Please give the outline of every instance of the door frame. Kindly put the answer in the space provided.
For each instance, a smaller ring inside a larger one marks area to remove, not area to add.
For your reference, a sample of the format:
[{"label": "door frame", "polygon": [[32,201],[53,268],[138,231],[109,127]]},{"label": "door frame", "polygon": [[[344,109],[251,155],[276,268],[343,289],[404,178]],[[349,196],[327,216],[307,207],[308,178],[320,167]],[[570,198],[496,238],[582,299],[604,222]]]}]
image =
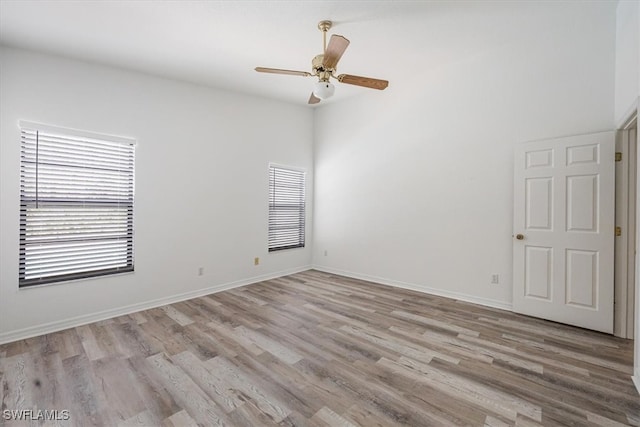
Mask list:
[{"label": "door frame", "polygon": [[[616,162],[616,191],[615,210],[616,226],[620,228],[620,235],[615,238],[614,311],[614,336],[630,339],[634,337],[635,322],[634,315],[635,310],[636,278],[636,226],[637,186],[637,114],[635,110],[629,117],[618,126],[616,137],[616,152],[621,154],[621,160]],[[631,138],[633,128],[636,128],[635,138]]]}]

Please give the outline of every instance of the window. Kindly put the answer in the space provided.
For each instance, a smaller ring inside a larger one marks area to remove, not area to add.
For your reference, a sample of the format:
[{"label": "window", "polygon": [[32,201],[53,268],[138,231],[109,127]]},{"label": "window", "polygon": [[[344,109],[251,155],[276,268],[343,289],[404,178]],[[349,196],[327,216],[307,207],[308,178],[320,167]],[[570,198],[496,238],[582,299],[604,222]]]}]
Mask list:
[{"label": "window", "polygon": [[133,203],[134,181],[134,141],[124,138],[99,136],[63,129],[21,122],[20,254],[19,259],[19,283],[20,287],[133,271]]},{"label": "window", "polygon": [[268,248],[269,252],[278,250],[305,247],[305,172],[298,170],[271,165],[269,181],[269,221]]}]

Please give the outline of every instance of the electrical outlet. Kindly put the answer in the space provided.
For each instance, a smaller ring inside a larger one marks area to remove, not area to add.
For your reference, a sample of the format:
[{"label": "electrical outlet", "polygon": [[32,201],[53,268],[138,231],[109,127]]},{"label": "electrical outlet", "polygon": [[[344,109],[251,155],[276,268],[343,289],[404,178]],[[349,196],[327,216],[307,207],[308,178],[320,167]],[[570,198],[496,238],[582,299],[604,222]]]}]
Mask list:
[{"label": "electrical outlet", "polygon": [[492,274],[491,279],[491,284],[499,284],[499,275],[497,274]]},{"label": "electrical outlet", "polygon": [[203,276],[204,272],[204,268],[203,267],[199,267],[198,270],[198,276]]},{"label": "electrical outlet", "polygon": [[325,248],[324,252],[324,256],[328,256],[328,252]]},{"label": "electrical outlet", "polygon": [[259,257],[255,257],[254,260],[254,264],[255,266],[259,265],[260,261]]}]

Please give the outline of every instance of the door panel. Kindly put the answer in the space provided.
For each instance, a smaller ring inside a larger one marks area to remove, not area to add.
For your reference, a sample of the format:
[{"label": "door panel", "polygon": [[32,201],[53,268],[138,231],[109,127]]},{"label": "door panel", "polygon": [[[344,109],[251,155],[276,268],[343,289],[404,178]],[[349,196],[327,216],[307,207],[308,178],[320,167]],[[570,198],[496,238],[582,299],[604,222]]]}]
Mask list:
[{"label": "door panel", "polygon": [[567,293],[566,304],[571,305],[575,305],[586,308],[597,309],[596,297],[597,299],[598,277],[597,271],[598,263],[598,251],[592,251],[578,250],[566,249],[566,255],[567,277]]},{"label": "door panel", "polygon": [[583,176],[567,176],[567,231],[572,232],[597,232],[598,218],[598,175],[587,175]]},{"label": "door panel", "polygon": [[525,266],[525,295],[530,298],[537,298],[551,301],[552,277],[552,260],[553,248],[541,247],[527,246],[525,249],[526,253]]},{"label": "door panel", "polygon": [[614,159],[614,132],[602,133],[523,143],[516,147],[514,173],[514,236],[522,234],[522,240],[514,239],[514,292],[513,305],[516,312],[610,333],[613,329]]},{"label": "door panel", "polygon": [[599,163],[599,144],[591,144],[589,145],[580,146],[574,147],[567,147],[567,165],[574,166],[580,164]]},{"label": "door panel", "polygon": [[526,153],[526,165],[527,169],[539,167],[546,167],[553,166],[553,150],[539,150],[537,151],[531,151]]},{"label": "door panel", "polygon": [[553,226],[552,204],[553,198],[553,182],[552,178],[542,177],[544,178],[530,178],[526,180],[526,228],[529,230],[533,229],[544,230],[551,230]]}]

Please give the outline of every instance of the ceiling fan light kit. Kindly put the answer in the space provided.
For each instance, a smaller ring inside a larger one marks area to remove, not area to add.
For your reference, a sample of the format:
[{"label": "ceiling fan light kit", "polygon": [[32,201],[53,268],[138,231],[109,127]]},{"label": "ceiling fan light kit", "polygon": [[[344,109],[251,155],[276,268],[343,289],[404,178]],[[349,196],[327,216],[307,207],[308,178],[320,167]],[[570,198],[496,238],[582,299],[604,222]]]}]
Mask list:
[{"label": "ceiling fan light kit", "polygon": [[326,99],[334,95],[335,90],[335,86],[331,82],[327,81],[319,81],[315,83],[313,93],[316,97],[322,100]]},{"label": "ceiling fan light kit", "polygon": [[322,100],[333,96],[335,89],[334,85],[329,81],[332,78],[337,80],[341,83],[348,84],[380,90],[384,90],[388,85],[388,81],[366,77],[343,74],[336,76],[334,74],[337,70],[337,65],[349,44],[349,40],[342,36],[333,34],[327,47],[326,36],[328,31],[332,26],[332,21],[324,20],[319,22],[318,27],[323,35],[323,53],[315,56],[312,60],[312,73],[308,72],[261,67],[256,67],[255,70],[259,72],[277,74],[302,76],[303,77],[314,76],[318,78],[308,102],[310,104],[317,104]]}]

